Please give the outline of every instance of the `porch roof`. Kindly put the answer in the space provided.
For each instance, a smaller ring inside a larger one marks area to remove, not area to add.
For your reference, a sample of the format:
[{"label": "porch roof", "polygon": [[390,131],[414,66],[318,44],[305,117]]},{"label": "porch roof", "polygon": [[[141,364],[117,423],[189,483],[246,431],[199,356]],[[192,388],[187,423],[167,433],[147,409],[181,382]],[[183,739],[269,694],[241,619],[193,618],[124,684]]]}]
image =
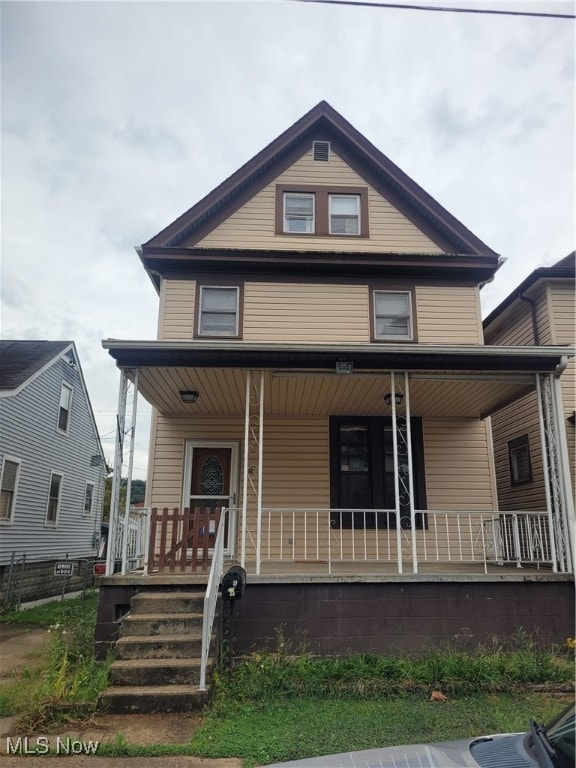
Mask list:
[{"label": "porch roof", "polygon": [[[265,370],[265,412],[274,415],[346,414],[389,415],[382,395],[389,390],[389,381],[382,381],[392,371],[410,373],[411,412],[415,415],[458,418],[485,417],[535,389],[535,373],[553,373],[561,370],[565,359],[575,354],[571,347],[522,347],[403,344],[270,344],[235,341],[122,341],[109,339],[102,343],[121,368],[139,371],[139,389],[146,400],[163,413],[202,416],[218,414],[243,415],[245,408],[245,371]],[[201,396],[193,406],[182,403],[179,392],[186,389],[197,390]],[[353,375],[335,375],[336,361],[353,362]]]}]

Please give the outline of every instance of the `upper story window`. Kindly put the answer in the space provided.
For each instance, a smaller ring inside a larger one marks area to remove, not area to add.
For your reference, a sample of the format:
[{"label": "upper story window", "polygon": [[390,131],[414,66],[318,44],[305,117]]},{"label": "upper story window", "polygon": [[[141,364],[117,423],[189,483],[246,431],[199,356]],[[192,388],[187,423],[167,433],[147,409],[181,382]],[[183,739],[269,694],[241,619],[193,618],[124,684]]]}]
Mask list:
[{"label": "upper story window", "polygon": [[309,233],[314,233],[315,229],[315,223],[314,218],[315,198],[313,193],[286,193],[284,196],[284,232]]},{"label": "upper story window", "polygon": [[329,194],[329,224],[330,234],[349,235],[360,235],[360,195],[351,195]]},{"label": "upper story window", "polygon": [[239,316],[240,290],[239,286],[206,286],[200,285],[198,323],[198,336],[217,337],[238,337],[240,333],[240,320]]},{"label": "upper story window", "polygon": [[375,290],[373,294],[374,330],[374,339],[381,340],[411,341],[414,337],[412,311],[412,294],[408,291],[387,291]]},{"label": "upper story window", "polygon": [[58,430],[64,432],[68,432],[72,395],[72,387],[64,382],[63,381],[61,389],[58,416]]},{"label": "upper story window", "polygon": [[333,238],[338,237],[348,237],[369,238],[368,219],[368,189],[364,187],[334,187],[315,185],[289,185],[276,186],[276,201],[275,232],[278,236],[283,234]]},{"label": "upper story window", "polygon": [[0,483],[0,523],[11,523],[13,519],[15,506],[20,466],[20,460],[4,457],[2,468]]},{"label": "upper story window", "polygon": [[508,444],[510,475],[511,484],[514,485],[532,481],[532,473],[529,438],[527,434],[509,441]]},{"label": "upper story window", "polygon": [[46,516],[46,525],[56,526],[58,520],[58,516],[60,505],[63,476],[60,474],[52,472],[50,477],[49,494]]}]

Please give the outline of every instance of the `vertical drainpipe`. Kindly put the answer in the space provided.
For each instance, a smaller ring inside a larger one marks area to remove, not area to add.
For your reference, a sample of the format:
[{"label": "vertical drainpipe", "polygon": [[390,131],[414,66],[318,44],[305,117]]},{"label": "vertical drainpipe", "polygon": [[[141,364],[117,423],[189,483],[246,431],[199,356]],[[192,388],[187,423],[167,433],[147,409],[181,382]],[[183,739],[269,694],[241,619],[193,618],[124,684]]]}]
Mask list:
[{"label": "vertical drainpipe", "polygon": [[519,292],[518,294],[518,298],[526,303],[530,306],[532,325],[534,345],[540,346],[537,318],[536,311],[536,304],[535,300]]}]

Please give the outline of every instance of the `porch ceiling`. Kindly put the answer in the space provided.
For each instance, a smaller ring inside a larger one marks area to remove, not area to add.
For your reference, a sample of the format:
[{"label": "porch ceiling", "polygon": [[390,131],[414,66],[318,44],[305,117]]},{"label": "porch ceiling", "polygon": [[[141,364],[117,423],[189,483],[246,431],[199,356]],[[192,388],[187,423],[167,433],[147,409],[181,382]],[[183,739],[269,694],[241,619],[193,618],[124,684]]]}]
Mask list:
[{"label": "porch ceiling", "polygon": [[[471,418],[489,415],[534,389],[536,372],[553,372],[575,351],[569,347],[510,347],[385,344],[350,345],[346,344],[275,345],[227,341],[160,342],[106,340],[102,344],[131,377],[139,369],[139,391],[146,400],[163,413],[201,416],[245,414],[246,370],[265,370],[265,413],[269,415],[389,415],[391,411],[382,398],[390,391],[390,371],[408,371],[410,378],[410,408],[412,414],[437,418]],[[335,363],[342,360],[352,361],[355,373],[349,375],[335,375]],[[183,404],[179,390],[196,390],[200,395],[196,404]]]},{"label": "porch ceiling", "polygon": [[[391,416],[391,407],[384,402],[384,395],[391,391],[389,373],[375,372],[338,376],[329,371],[274,371],[264,372],[264,413],[271,416],[356,415]],[[140,368],[139,379],[139,390],[143,397],[162,413],[195,416],[226,415],[243,416],[245,408],[246,374],[245,370],[222,368],[154,368]],[[445,372],[434,374],[434,378],[410,378],[409,391],[411,414],[439,418],[472,418],[485,416],[534,389],[534,376],[521,376],[514,380],[503,375],[488,377],[464,377]],[[179,390],[196,390],[200,396],[195,404],[183,404]],[[397,388],[404,389],[403,377],[397,377]]]}]

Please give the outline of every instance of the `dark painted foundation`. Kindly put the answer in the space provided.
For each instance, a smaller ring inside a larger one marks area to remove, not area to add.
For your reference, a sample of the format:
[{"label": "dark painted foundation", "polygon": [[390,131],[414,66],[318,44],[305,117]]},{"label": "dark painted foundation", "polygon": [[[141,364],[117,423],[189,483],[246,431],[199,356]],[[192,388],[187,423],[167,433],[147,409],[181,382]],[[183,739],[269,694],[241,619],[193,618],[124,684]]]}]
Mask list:
[{"label": "dark painted foundation", "polygon": [[361,652],[388,653],[402,651],[414,652],[425,647],[473,648],[491,641],[494,637],[505,638],[524,632],[535,635],[544,643],[563,643],[566,637],[574,635],[574,583],[570,581],[541,581],[511,582],[417,582],[277,584],[248,583],[243,598],[234,605],[234,652],[241,654],[266,647],[274,647],[278,631],[297,648],[303,641],[312,653],[338,654]]}]

